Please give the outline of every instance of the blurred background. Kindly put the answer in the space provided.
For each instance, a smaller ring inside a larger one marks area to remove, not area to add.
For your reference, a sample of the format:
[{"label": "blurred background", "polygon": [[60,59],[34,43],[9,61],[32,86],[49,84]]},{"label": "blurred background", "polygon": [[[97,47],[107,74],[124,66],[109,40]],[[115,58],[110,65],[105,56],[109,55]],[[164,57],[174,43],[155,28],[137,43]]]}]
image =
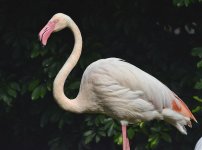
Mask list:
[{"label": "blurred background", "polygon": [[181,134],[173,127],[161,121],[141,122],[135,125],[129,126],[128,133],[132,149],[139,150],[151,149],[160,150],[193,150],[196,143],[202,134],[201,126],[202,106],[202,39],[202,5],[201,0],[135,0],[131,1],[121,0],[62,0],[58,1],[44,0],[0,0],[0,86],[0,149],[5,150],[17,149],[28,150],[122,150],[122,144],[121,130],[119,122],[106,116],[93,114],[85,114],[79,115],[64,111],[58,107],[53,98],[52,93],[52,82],[57,73],[71,52],[74,42],[72,33],[68,30],[64,30],[51,36],[47,47],[42,47],[38,39],[38,34],[41,29],[55,13],[60,12],[67,14],[76,22],[81,31],[84,43],[83,50],[80,60],[76,67],[70,75],[65,86],[65,90],[67,95],[72,98],[77,95],[81,77],[84,70],[90,63],[100,58],[113,57],[121,58],[153,75],[165,84],[184,100],[196,117],[199,123],[193,123],[193,128],[188,130],[187,136]]}]

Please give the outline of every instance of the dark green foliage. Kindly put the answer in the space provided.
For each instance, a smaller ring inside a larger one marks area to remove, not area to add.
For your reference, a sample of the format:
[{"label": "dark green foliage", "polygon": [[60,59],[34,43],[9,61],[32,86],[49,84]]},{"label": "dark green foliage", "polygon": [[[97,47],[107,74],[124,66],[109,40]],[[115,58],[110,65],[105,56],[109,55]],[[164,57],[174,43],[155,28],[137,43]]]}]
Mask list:
[{"label": "dark green foliage", "polygon": [[[199,79],[196,83],[194,87],[196,89],[200,91],[202,90],[202,78],[201,74],[202,68],[202,47],[195,47],[197,48],[193,48],[192,51],[192,55],[195,56],[199,57],[199,60],[197,64],[197,68],[200,69],[196,72],[199,74],[198,77]],[[202,95],[200,93],[199,95],[201,96],[193,96],[194,99],[198,102],[198,106],[195,107],[192,111],[195,113],[201,113],[202,109],[202,105],[201,107],[202,101],[202,97],[201,99]]]},{"label": "dark green foliage", "polygon": [[77,66],[71,73],[65,85],[65,92],[68,97],[73,98],[77,95],[82,74],[86,67],[92,62],[100,58],[113,57],[119,57],[141,68],[161,80],[180,96],[190,108],[196,117],[199,123],[198,125],[194,124],[192,129],[188,129],[189,136],[182,135],[173,127],[162,121],[141,122],[128,126],[128,135],[132,149],[159,149],[168,150],[173,149],[193,150],[196,142],[202,134],[200,122],[202,121],[202,96],[201,92],[202,86],[202,56],[201,39],[202,19],[201,12],[202,8],[200,0],[159,0],[155,1],[147,0],[135,0],[131,1],[119,0],[114,0],[110,1],[104,0],[90,0],[84,1],[78,0],[46,1],[32,1],[28,0],[16,1],[9,1],[1,0],[0,9],[0,38],[1,42],[0,47],[1,51],[0,62],[0,149],[7,150],[13,149],[30,150],[72,150],[76,149],[83,150],[91,150],[89,149],[101,150],[105,149],[116,150],[121,149],[122,139],[121,134],[121,130],[119,122],[103,115],[97,114],[82,114],[78,115],[70,112],[66,112],[59,108],[52,96],[52,83],[57,73],[71,52],[74,41],[71,32],[67,30],[52,35],[46,47],[42,47],[38,39],[38,33],[54,13],[59,12],[69,14],[78,25],[82,33],[84,42],[82,55]]},{"label": "dark green foliage", "polygon": [[202,0],[173,0],[173,4],[179,7],[186,6],[187,7],[194,3],[198,2],[202,2]]}]

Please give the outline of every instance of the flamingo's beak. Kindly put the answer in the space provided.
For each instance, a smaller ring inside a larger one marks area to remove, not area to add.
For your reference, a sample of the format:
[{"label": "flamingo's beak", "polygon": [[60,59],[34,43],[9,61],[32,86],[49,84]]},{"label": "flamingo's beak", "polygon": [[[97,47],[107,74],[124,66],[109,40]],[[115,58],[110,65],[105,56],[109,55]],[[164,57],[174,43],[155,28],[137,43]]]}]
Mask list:
[{"label": "flamingo's beak", "polygon": [[47,43],[47,41],[51,34],[54,30],[55,26],[56,23],[52,21],[49,21],[45,26],[39,33],[39,38],[43,45],[44,47]]}]

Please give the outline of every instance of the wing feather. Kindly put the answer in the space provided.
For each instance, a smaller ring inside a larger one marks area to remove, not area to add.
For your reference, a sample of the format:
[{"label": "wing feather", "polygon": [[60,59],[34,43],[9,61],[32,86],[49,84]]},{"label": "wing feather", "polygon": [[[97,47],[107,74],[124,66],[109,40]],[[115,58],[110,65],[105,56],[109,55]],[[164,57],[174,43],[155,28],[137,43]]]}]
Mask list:
[{"label": "wing feather", "polygon": [[[125,89],[121,91],[119,91],[127,97],[129,95],[130,98],[130,95],[124,90],[136,91],[140,91],[144,92],[144,95],[142,95],[142,98],[150,102],[160,111],[164,108],[172,108],[172,101],[175,99],[173,94],[171,90],[166,86],[158,80],[152,76],[138,68],[120,59],[116,58],[110,58],[106,59],[102,59],[95,62],[87,69],[96,77],[95,81],[98,83],[99,82],[105,83],[111,89],[109,90],[114,91],[116,87],[117,89],[116,85],[121,85],[119,86],[125,87]],[[176,103],[178,104],[177,100]],[[112,83],[115,82],[117,83]]]}]

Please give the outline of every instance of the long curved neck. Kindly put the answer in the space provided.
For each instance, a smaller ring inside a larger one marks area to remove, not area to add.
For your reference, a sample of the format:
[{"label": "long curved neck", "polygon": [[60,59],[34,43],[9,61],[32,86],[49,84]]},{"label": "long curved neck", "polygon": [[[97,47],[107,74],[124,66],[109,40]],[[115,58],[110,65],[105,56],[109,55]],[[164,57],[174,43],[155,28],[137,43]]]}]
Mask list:
[{"label": "long curved neck", "polygon": [[64,84],[69,74],[75,66],[77,63],[80,57],[82,48],[82,39],[80,31],[76,24],[75,24],[73,20],[69,20],[69,27],[72,31],[74,35],[75,42],[73,50],[71,54],[59,72],[56,77],[53,84],[53,94],[56,100],[60,107],[62,107],[64,110],[73,112],[78,113],[79,113],[83,110],[82,109],[79,104],[77,99],[73,100],[71,100],[65,96],[64,91]]}]

